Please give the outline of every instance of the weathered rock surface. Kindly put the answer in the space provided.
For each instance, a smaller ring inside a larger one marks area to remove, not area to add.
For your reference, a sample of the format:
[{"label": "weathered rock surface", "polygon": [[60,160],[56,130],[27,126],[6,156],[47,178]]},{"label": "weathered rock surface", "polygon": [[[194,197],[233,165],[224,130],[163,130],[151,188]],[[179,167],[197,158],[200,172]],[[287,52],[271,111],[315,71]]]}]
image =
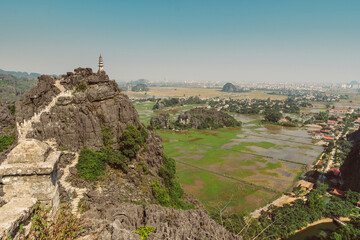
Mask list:
[{"label": "weathered rock surface", "polygon": [[[119,204],[115,203],[112,206],[108,205],[101,214],[103,220],[101,224],[106,226],[107,230],[101,233],[112,237],[110,239],[139,239],[137,235],[134,232],[138,227],[143,226],[154,227],[155,231],[149,235],[148,239],[182,239],[222,239],[226,240],[237,239],[243,239],[228,232],[212,220],[204,210],[178,210],[157,205],[152,204],[144,206],[127,203],[123,203]],[[93,221],[89,230],[95,232],[100,224],[98,221]],[[91,209],[84,216],[90,219],[94,218],[98,218]]]},{"label": "weathered rock surface", "polygon": [[[40,76],[38,86],[29,91],[16,105],[16,118],[20,137],[19,144],[0,167],[0,172],[7,176],[1,179],[5,189],[4,199],[9,203],[12,198],[22,198],[29,195],[44,201],[58,201],[56,193],[60,187],[60,196],[64,202],[68,202],[73,206],[72,210],[77,212],[80,203],[85,213],[80,217],[88,222],[88,227],[83,233],[82,239],[140,239],[135,231],[139,227],[145,225],[155,227],[154,233],[150,234],[149,239],[238,239],[214,222],[198,204],[196,210],[178,210],[151,204],[155,201],[150,186],[155,179],[160,179],[159,169],[162,165],[162,159],[163,151],[160,137],[149,131],[146,142],[129,165],[129,171],[125,172],[108,167],[105,176],[95,184],[86,182],[77,176],[75,165],[78,158],[78,153],[83,147],[98,150],[103,146],[103,132],[105,128],[110,129],[114,149],[119,149],[118,139],[129,124],[141,126],[137,112],[127,96],[121,93],[114,81],[110,81],[108,76],[104,72],[94,73],[89,68],[77,68],[74,73],[68,73],[60,79],[47,76]],[[59,149],[67,152],[65,157],[60,157]],[[68,196],[73,196],[75,190],[75,196],[71,200]],[[229,118],[223,117],[224,123]],[[61,177],[58,183],[58,172]],[[25,193],[20,195],[19,190]],[[20,180],[17,175],[22,176]]]},{"label": "weathered rock surface", "polygon": [[178,123],[187,127],[199,129],[213,128],[230,127],[240,127],[241,123],[228,114],[224,112],[215,110],[216,109],[210,109],[196,108],[188,111],[179,115],[177,122]]},{"label": "weathered rock surface", "polygon": [[11,112],[9,108],[9,105],[5,103],[1,103],[0,101],[0,136],[9,132],[6,128],[8,128],[12,126],[15,126],[15,116],[11,114]]},{"label": "weathered rock surface", "polygon": [[10,236],[15,234],[18,229],[19,225],[26,221],[29,218],[36,203],[36,198],[17,198],[1,207],[0,222],[0,239],[7,239],[6,236]]},{"label": "weathered rock surface", "polygon": [[44,162],[47,156],[50,149],[48,145],[47,144],[37,140],[33,139],[29,139],[21,142],[7,155],[7,163],[29,163]]},{"label": "weathered rock surface", "polygon": [[17,102],[15,106],[16,106],[16,122],[22,122],[27,119],[30,119],[35,113],[40,111],[40,109],[48,105],[56,95],[60,93],[60,91],[55,85],[56,78],[47,75],[43,75],[38,78],[38,82],[37,86],[33,88],[29,91],[25,93],[23,99]]},{"label": "weathered rock surface", "polygon": [[[89,69],[77,68],[74,73],[68,73],[61,82],[65,89],[71,90],[75,90],[71,97],[63,97],[59,98],[56,104],[49,112],[43,113],[40,117],[40,121],[35,123],[33,127],[34,131],[30,132],[28,136],[42,141],[50,139],[55,139],[59,147],[75,151],[88,147],[98,151],[103,144],[102,139],[102,130],[104,126],[110,126],[112,129],[114,142],[116,143],[121,134],[129,124],[140,124],[138,116],[134,107],[130,102],[127,96],[123,94],[119,91],[115,82],[109,80],[107,75],[102,73],[96,74]],[[37,112],[44,104],[32,104],[35,102],[51,102],[48,98],[52,96],[56,89],[53,77],[42,77],[36,89],[43,89],[51,92],[40,94],[32,88],[29,94],[24,95],[24,99],[16,104],[20,111],[15,114],[17,119],[20,123],[23,119],[27,119],[31,113]],[[119,147],[115,143],[115,150]]]},{"label": "weathered rock surface", "polygon": [[356,141],[353,147],[340,169],[341,170],[341,174],[345,184],[345,187],[358,192],[360,191],[360,141]]},{"label": "weathered rock surface", "polygon": [[236,92],[238,91],[238,87],[234,85],[231,83],[226,83],[223,87],[222,91],[227,92]]},{"label": "weathered rock surface", "polygon": [[160,114],[160,115],[152,117],[150,121],[150,126],[154,129],[169,129],[170,127],[170,115],[168,114]]}]

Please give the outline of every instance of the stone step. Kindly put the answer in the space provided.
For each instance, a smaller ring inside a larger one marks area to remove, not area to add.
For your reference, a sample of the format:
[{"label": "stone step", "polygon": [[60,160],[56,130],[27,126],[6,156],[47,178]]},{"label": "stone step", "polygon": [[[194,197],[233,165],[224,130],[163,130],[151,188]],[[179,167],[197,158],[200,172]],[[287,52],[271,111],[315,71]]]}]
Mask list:
[{"label": "stone step", "polygon": [[29,196],[25,198],[17,198],[7,203],[0,208],[0,239],[6,239],[7,236],[13,234],[17,229],[20,225],[30,218],[32,211],[36,204],[36,199]]}]

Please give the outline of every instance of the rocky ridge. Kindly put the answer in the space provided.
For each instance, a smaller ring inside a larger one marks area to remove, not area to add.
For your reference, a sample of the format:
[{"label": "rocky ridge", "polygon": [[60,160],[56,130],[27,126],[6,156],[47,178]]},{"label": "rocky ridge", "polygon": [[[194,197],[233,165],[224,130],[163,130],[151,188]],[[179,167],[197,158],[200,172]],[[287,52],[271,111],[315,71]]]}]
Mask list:
[{"label": "rocky ridge", "polygon": [[[124,173],[114,169],[107,168],[104,178],[97,183],[89,183],[82,180],[78,177],[75,166],[78,159],[78,152],[84,148],[99,150],[103,145],[103,128],[111,128],[112,145],[113,149],[119,149],[118,139],[127,126],[132,125],[141,126],[138,114],[126,95],[120,92],[115,82],[111,81],[105,73],[93,73],[91,69],[85,68],[77,68],[74,73],[68,73],[59,79],[48,76],[40,76],[38,85],[25,94],[24,99],[16,103],[16,119],[18,130],[19,145],[30,142],[41,149],[31,161],[31,156],[24,156],[32,164],[40,162],[44,159],[51,162],[55,168],[46,171],[54,185],[59,191],[61,201],[71,203],[72,211],[89,223],[82,235],[81,239],[140,239],[134,231],[139,227],[144,225],[154,227],[155,231],[149,235],[149,239],[239,239],[214,222],[194,199],[186,197],[198,207],[193,210],[177,210],[153,204],[154,200],[150,187],[152,181],[159,178],[159,169],[162,165],[162,154],[161,138],[150,131],[146,142],[147,147],[142,149],[130,165],[128,173]],[[140,163],[145,164],[149,173],[142,173]],[[33,176],[39,176],[36,168]],[[7,163],[12,158],[8,154]],[[14,200],[19,195],[15,193]],[[30,205],[26,210],[30,212]],[[73,157],[63,157],[69,155]],[[72,199],[68,197],[74,195]]]},{"label": "rocky ridge", "polygon": [[150,126],[155,129],[186,129],[190,128],[199,129],[214,129],[226,127],[241,127],[242,123],[234,118],[230,115],[222,111],[218,111],[214,109],[195,108],[182,113],[181,113],[176,121],[170,121],[170,117],[169,114],[161,114],[157,116],[152,117],[150,121]]}]

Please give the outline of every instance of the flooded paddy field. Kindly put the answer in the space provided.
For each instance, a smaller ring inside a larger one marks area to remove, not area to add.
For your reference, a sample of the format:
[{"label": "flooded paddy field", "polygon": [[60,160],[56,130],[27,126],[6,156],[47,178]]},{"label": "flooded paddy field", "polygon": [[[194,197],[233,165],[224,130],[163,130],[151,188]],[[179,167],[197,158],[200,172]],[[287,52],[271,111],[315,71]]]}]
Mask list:
[{"label": "flooded paddy field", "polygon": [[[295,128],[287,128],[269,125],[261,125],[261,115],[243,115],[237,114],[233,116],[244,123],[242,128],[226,128],[214,130],[197,130],[193,129],[180,131],[166,130],[158,130],[157,133],[162,137],[165,153],[176,160],[178,171],[178,178],[186,192],[195,196],[210,210],[216,207],[220,207],[224,204],[230,203],[227,212],[250,211],[263,205],[290,189],[307,164],[312,164],[322,151],[322,147],[313,145],[310,137],[305,129]],[[138,110],[141,117],[145,110]]]}]

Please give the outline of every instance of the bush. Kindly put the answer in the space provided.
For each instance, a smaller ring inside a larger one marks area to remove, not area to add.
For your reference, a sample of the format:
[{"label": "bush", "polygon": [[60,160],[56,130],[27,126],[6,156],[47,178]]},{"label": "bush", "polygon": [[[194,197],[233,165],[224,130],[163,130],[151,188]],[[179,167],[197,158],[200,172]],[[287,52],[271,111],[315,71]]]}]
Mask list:
[{"label": "bush", "polygon": [[9,108],[11,115],[13,115],[14,117],[15,113],[15,106],[16,105],[12,104],[7,107]]},{"label": "bush", "polygon": [[136,233],[140,236],[142,240],[147,240],[148,236],[148,234],[154,232],[155,228],[154,227],[142,226],[143,227],[139,227],[138,230],[135,231],[135,233]]},{"label": "bush", "polygon": [[78,171],[79,175],[83,178],[88,181],[96,182],[99,176],[103,175],[106,168],[106,165],[104,160],[106,160],[106,154],[100,152],[100,153],[94,151],[88,148],[81,150],[78,163],[76,164],[76,168]]},{"label": "bush", "polygon": [[171,207],[178,209],[188,209],[193,208],[193,206],[184,202],[181,198],[183,196],[184,192],[181,186],[176,180],[176,175],[175,177],[176,169],[175,161],[174,159],[163,156],[163,166],[159,170],[159,175],[164,179],[165,191],[161,186],[158,180],[151,185],[155,198],[159,204],[164,206]]},{"label": "bush", "polygon": [[16,138],[15,132],[14,132],[9,135],[4,135],[0,137],[0,152],[3,152],[5,150],[15,142]]},{"label": "bush", "polygon": [[128,165],[130,161],[130,160],[120,152],[118,151],[113,151],[107,155],[106,156],[106,161],[110,166],[114,168],[121,169],[125,172],[128,172]]},{"label": "bush", "polygon": [[50,209],[45,209],[41,207],[39,203],[37,203],[31,220],[32,226],[29,233],[26,237],[24,235],[22,239],[50,239],[54,240],[67,239],[78,239],[84,225],[83,221],[72,214],[68,206],[64,206],[55,214],[55,218],[50,218],[49,213]]},{"label": "bush", "polygon": [[124,156],[128,157],[129,159],[134,158],[139,150],[141,145],[145,142],[148,136],[148,134],[145,129],[141,127],[139,131],[135,126],[131,125],[128,125],[127,129],[123,132],[119,140],[120,144],[120,150]]},{"label": "bush", "polygon": [[87,85],[83,82],[82,82],[78,84],[75,89],[76,92],[83,92],[87,89]]},{"label": "bush", "polygon": [[152,190],[154,196],[158,204],[159,204],[163,206],[170,207],[171,205],[170,201],[170,197],[166,190],[163,189],[159,181],[160,180],[154,180],[154,181],[150,186]]},{"label": "bush", "polygon": [[281,119],[282,115],[278,110],[274,109],[266,109],[265,112],[265,120],[269,122],[277,122]]}]

